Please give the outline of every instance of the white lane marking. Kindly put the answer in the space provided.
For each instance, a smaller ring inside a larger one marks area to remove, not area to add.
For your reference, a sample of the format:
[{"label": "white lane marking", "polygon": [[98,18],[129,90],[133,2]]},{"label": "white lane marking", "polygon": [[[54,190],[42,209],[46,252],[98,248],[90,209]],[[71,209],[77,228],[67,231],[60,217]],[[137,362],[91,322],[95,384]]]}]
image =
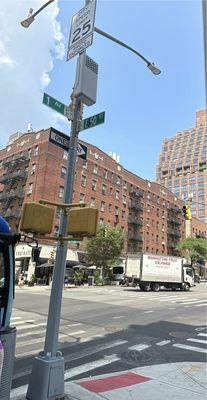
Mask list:
[{"label": "white lane marking", "polygon": [[79,335],[87,332],[83,330],[78,330],[80,331],[70,332],[72,333],[67,333],[67,336],[74,336]]},{"label": "white lane marking", "polygon": [[137,344],[139,345],[136,345],[129,347],[129,350],[141,351],[146,349],[147,348],[151,347],[151,345],[141,344]]},{"label": "white lane marking", "polygon": [[186,303],[186,301],[181,304],[189,304],[202,303],[206,302],[206,298],[205,300],[191,301],[193,302],[189,301]]},{"label": "white lane marking", "polygon": [[171,342],[171,340],[166,340],[162,341],[158,343],[155,344],[158,346],[163,346]]},{"label": "white lane marking", "polygon": [[45,333],[45,329],[44,328],[40,330],[35,330],[35,331],[33,330],[32,332],[28,332],[24,333],[26,332],[19,334],[17,332],[17,341],[18,339],[19,338],[28,336],[32,336],[38,334],[43,334]]},{"label": "white lane marking", "polygon": [[11,322],[12,322],[16,320],[21,320],[23,318],[21,317],[11,317]]},{"label": "white lane marking", "polygon": [[[65,355],[64,358],[64,362],[66,362],[81,359],[89,355],[95,354],[101,351],[128,343],[128,341],[126,340],[122,340],[118,341],[118,340],[105,345],[98,345],[94,348],[89,348],[81,353],[75,353],[73,356],[69,355]],[[13,379],[16,379],[22,377],[31,373],[31,369],[26,370],[26,371],[18,373],[13,376]],[[37,350],[34,352],[37,353]],[[22,355],[23,354],[19,355],[22,356]]]},{"label": "white lane marking", "polygon": [[207,334],[203,333],[200,333],[196,336],[200,336],[207,337]]},{"label": "white lane marking", "polygon": [[[40,343],[45,341],[45,337],[40,337],[42,338],[28,340],[23,342],[20,342],[16,344],[16,348],[23,347],[29,345]],[[67,338],[67,335],[65,334],[60,334],[59,337],[59,339],[64,337]]]},{"label": "white lane marking", "polygon": [[77,367],[71,369],[64,374],[64,376],[65,380],[70,378],[84,373],[95,369],[103,366],[108,365],[120,360],[120,359],[116,354],[112,354],[114,355],[106,356],[103,358],[96,361],[87,363]]},{"label": "white lane marking", "polygon": [[188,338],[187,341],[190,341],[198,343],[205,344],[207,345],[207,341],[206,340],[198,339],[194,338],[196,339],[192,338]]},{"label": "white lane marking", "polygon": [[199,352],[207,354],[207,349],[197,347],[185,345],[179,344],[173,344],[173,346],[181,349],[193,351]]},{"label": "white lane marking", "polygon": [[183,300],[186,304],[192,301],[195,301],[199,299],[195,298],[192,298],[188,300],[187,300],[183,298],[181,299],[181,298],[174,301],[172,301],[172,303],[179,302],[177,303],[181,303],[183,302],[179,300]]},{"label": "white lane marking", "polygon": [[194,329],[197,331],[201,331],[205,329],[207,329],[207,326],[203,327],[200,327]]},{"label": "white lane marking", "polygon": [[117,316],[113,317],[113,319],[116,319],[125,318],[125,316]]},{"label": "white lane marking", "polygon": [[81,323],[72,323],[74,324],[69,324],[66,326],[70,327],[79,326],[83,324]]},{"label": "white lane marking", "polygon": [[175,307],[170,307],[167,309],[171,310],[175,310],[177,308]]},{"label": "white lane marking", "polygon": [[48,324],[44,323],[40,323],[38,324],[24,325],[17,328],[17,333],[18,335],[18,331],[28,329],[28,328],[31,329],[42,326],[46,326]]},{"label": "white lane marking", "polygon": [[[31,323],[35,322],[35,320],[23,320],[25,321],[21,321],[15,322],[15,325],[22,325],[26,323],[30,324]],[[29,325],[28,326],[29,328]]]},{"label": "white lane marking", "polygon": [[176,298],[175,297],[171,298],[158,300],[160,302],[168,301],[172,303],[176,303],[178,301],[184,300],[184,299],[180,297]]},{"label": "white lane marking", "polygon": [[151,310],[150,311],[146,311],[143,313],[151,313],[155,312]]},{"label": "white lane marking", "polygon": [[193,306],[198,307],[207,306],[207,303],[202,303],[204,304],[196,304]]}]

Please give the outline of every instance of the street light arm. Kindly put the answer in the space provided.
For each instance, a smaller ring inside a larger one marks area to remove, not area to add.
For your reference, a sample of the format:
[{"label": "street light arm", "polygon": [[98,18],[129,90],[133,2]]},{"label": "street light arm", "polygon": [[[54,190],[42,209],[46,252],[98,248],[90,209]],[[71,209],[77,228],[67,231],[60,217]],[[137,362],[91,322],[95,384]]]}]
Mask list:
[{"label": "street light arm", "polygon": [[25,20],[21,21],[21,25],[25,28],[28,28],[30,25],[35,19],[36,15],[37,15],[46,7],[51,3],[55,1],[56,0],[48,0],[45,4],[38,9],[35,13],[33,13],[26,18]]},{"label": "street light arm", "polygon": [[96,27],[94,27],[94,31],[107,38],[111,40],[125,48],[126,48],[131,51],[139,57],[146,63],[148,67],[154,74],[158,74],[162,72],[152,63],[148,60],[141,54],[134,49],[118,39],[112,36]]}]

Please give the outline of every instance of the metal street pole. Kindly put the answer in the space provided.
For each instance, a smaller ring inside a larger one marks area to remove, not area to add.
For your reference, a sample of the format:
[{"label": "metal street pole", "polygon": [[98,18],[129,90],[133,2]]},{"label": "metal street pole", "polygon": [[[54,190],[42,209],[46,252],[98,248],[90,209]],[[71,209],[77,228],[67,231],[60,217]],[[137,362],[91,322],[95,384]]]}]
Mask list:
[{"label": "metal street pole", "polygon": [[[66,262],[68,242],[58,241],[52,284],[45,340],[44,351],[39,356],[35,357],[27,393],[26,398],[30,400],[43,400],[56,398],[64,396],[64,359],[58,349],[58,340],[60,320],[63,288]],[[70,139],[67,170],[65,183],[64,200],[64,204],[72,203],[74,178],[75,174],[79,125],[79,116],[80,100],[74,97],[74,116],[71,125]],[[63,210],[61,214],[59,236],[67,236],[67,213]],[[89,4],[91,0],[85,0],[85,5]],[[80,61],[83,59],[80,56]],[[78,69],[78,61],[77,66]]]}]

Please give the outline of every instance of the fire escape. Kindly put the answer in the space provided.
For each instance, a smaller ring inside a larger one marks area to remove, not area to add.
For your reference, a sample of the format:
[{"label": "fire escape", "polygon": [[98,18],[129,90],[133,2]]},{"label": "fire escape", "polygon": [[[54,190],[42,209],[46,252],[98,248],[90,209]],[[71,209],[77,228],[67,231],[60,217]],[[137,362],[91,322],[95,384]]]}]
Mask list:
[{"label": "fire escape", "polygon": [[28,173],[28,167],[30,158],[27,152],[22,152],[14,155],[5,159],[2,164],[4,168],[4,174],[0,178],[0,183],[4,185],[4,189],[0,194],[0,213],[5,218],[14,232],[18,229],[19,222],[21,215],[21,209],[24,197],[24,188]]},{"label": "fire escape", "polygon": [[143,248],[143,241],[142,234],[141,230],[143,225],[143,205],[141,204],[141,200],[143,196],[143,194],[141,190],[136,188],[131,188],[130,191],[129,211],[128,226],[128,251],[129,253],[133,253],[142,252]]},{"label": "fire escape", "polygon": [[178,254],[176,247],[180,240],[182,235],[181,229],[182,225],[182,221],[180,217],[181,211],[179,208],[174,206],[175,207],[170,207],[167,211],[167,249],[168,255],[172,255],[177,256]]}]

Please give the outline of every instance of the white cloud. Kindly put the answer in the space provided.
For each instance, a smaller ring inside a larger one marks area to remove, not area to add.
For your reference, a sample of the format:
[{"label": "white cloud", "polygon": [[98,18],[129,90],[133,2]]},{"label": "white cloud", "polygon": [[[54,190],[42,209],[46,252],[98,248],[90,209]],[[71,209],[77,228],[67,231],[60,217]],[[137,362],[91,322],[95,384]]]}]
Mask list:
[{"label": "white cloud", "polygon": [[0,21],[0,85],[1,89],[0,104],[1,113],[0,124],[0,147],[4,147],[9,135],[17,131],[25,131],[29,122],[31,122],[35,130],[53,125],[59,120],[57,114],[42,106],[42,95],[41,91],[50,83],[50,73],[54,67],[54,63],[55,59],[63,59],[65,56],[64,37],[61,31],[61,27],[57,19],[59,11],[58,4],[58,0],[51,4],[37,17],[35,21],[29,28],[25,29],[20,25],[20,21],[26,18],[29,8],[32,7],[36,10],[43,4],[43,0],[29,0],[25,1],[17,0],[1,0]]}]

